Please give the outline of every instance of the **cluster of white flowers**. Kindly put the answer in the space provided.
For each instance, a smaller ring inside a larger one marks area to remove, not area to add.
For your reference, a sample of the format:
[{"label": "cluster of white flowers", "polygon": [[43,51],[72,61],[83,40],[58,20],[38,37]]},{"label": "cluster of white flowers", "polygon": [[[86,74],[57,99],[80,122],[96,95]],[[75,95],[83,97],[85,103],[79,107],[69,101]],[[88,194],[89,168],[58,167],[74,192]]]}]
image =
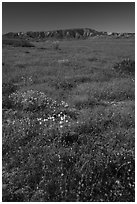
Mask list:
[{"label": "cluster of white flowers", "polygon": [[[16,92],[11,94],[9,97],[13,102],[13,103],[17,109],[19,107],[22,109],[20,110],[31,111],[33,115],[34,112],[37,112],[36,118],[35,119],[39,124],[39,125],[44,127],[45,126],[52,127],[55,125],[59,125],[60,128],[64,128],[62,127],[67,124],[69,126],[73,121],[73,120],[69,114],[71,111],[68,104],[64,101],[58,102],[48,97],[47,96],[45,93],[37,91],[32,90],[28,90],[23,92],[19,91]],[[38,113],[36,110],[38,109],[39,110]],[[12,123],[14,122],[16,121],[12,121]]]}]

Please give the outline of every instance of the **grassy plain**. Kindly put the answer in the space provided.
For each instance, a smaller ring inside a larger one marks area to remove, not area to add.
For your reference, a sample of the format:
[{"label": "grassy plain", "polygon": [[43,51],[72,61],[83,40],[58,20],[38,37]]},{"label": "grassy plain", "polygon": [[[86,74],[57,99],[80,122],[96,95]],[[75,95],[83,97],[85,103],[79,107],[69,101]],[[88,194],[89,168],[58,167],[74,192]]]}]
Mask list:
[{"label": "grassy plain", "polygon": [[[120,62],[125,59],[135,60],[135,54],[134,39],[127,39],[96,38],[86,40],[60,41],[59,46],[55,47],[51,41],[39,42],[33,42],[34,47],[15,47],[11,45],[3,45],[2,57],[3,79],[2,77],[3,87],[3,201],[48,201],[52,202],[69,201],[74,202],[79,201],[107,201],[111,202],[128,201],[134,201],[134,170],[134,162],[135,112],[135,78],[134,74],[124,73],[120,73],[114,69],[115,64]],[[56,111],[46,104],[48,100],[48,104],[60,104]],[[59,115],[58,120],[54,119],[53,114],[55,118]],[[47,123],[49,116],[51,122]]]}]

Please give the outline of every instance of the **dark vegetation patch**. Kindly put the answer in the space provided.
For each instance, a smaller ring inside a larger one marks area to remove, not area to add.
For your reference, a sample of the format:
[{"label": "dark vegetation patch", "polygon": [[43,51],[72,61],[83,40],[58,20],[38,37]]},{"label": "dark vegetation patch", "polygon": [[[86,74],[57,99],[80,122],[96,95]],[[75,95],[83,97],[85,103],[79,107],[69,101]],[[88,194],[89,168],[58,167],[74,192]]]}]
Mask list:
[{"label": "dark vegetation patch", "polygon": [[24,64],[16,64],[16,68],[17,67],[20,69],[25,69],[26,67],[26,65]]},{"label": "dark vegetation patch", "polygon": [[27,51],[24,53],[28,54],[31,52]]},{"label": "dark vegetation patch", "polygon": [[97,61],[99,60],[95,57],[91,58],[89,58],[87,59],[91,62]]},{"label": "dark vegetation patch", "polygon": [[2,45],[10,45],[14,47],[33,47],[35,46],[31,43],[25,40],[17,39],[10,39],[6,38],[8,39],[5,38],[3,39],[2,40]]},{"label": "dark vegetation patch", "polygon": [[38,48],[38,49],[42,50],[46,50],[48,48],[42,47]]},{"label": "dark vegetation patch", "polygon": [[128,59],[124,59],[123,61],[115,64],[114,69],[118,72],[122,74],[122,73],[129,74],[133,74],[134,76],[135,72],[135,61]]},{"label": "dark vegetation patch", "polygon": [[17,90],[17,86],[15,85],[11,82],[7,83],[3,83],[2,86],[2,108],[7,109],[12,108],[11,102],[9,98],[9,96],[10,94],[15,92]]}]

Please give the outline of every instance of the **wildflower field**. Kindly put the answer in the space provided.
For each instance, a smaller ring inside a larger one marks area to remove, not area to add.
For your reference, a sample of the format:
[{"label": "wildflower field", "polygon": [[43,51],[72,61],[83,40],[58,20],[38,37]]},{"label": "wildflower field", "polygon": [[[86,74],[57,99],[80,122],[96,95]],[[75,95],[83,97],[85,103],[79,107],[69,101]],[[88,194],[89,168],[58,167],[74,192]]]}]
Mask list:
[{"label": "wildflower field", "polygon": [[18,42],[4,41],[2,52],[2,132],[2,198],[4,202],[96,202],[135,202],[135,55],[134,39],[93,38],[86,40],[74,40],[35,42],[26,43]]}]

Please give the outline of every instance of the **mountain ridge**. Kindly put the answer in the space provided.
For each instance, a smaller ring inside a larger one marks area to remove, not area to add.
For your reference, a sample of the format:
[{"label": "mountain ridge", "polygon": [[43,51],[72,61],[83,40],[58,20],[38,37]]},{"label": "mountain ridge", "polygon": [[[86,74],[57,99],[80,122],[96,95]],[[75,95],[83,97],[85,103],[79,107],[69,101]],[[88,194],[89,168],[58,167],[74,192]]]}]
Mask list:
[{"label": "mountain ridge", "polygon": [[112,32],[98,31],[94,29],[88,28],[73,28],[69,29],[60,29],[49,31],[36,31],[18,32],[9,32],[5,34],[1,35],[4,37],[11,38],[15,38],[28,39],[38,39],[36,40],[52,38],[57,39],[84,39],[92,37],[101,36],[109,36],[122,37],[126,37],[135,36],[135,33],[126,33]]}]

